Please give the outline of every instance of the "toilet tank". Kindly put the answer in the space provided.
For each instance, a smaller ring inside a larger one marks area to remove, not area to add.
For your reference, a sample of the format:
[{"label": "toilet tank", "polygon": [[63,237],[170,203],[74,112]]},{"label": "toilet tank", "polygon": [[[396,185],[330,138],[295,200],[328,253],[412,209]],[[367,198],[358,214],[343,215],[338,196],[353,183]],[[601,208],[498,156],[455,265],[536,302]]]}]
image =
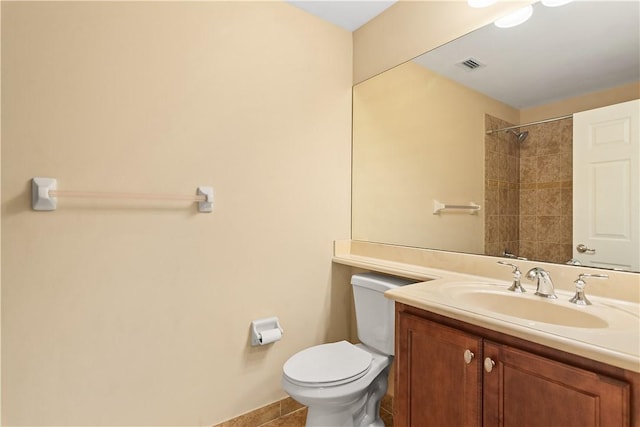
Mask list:
[{"label": "toilet tank", "polygon": [[409,284],[416,283],[416,280],[402,278],[376,273],[361,273],[352,276],[351,281],[353,288],[358,338],[364,344],[386,355],[394,355],[395,318],[394,301],[387,298],[383,295],[386,290]]}]

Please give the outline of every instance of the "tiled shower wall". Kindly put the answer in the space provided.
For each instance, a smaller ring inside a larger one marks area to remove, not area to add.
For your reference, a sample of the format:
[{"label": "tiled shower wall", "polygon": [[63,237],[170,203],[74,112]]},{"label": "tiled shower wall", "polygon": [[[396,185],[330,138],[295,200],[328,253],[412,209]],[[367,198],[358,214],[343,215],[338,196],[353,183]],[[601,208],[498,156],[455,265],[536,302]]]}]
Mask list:
[{"label": "tiled shower wall", "polygon": [[[572,118],[527,127],[528,137],[520,144],[513,133],[499,132],[485,136],[485,253],[491,255],[502,255],[505,250],[515,255],[535,260],[564,263],[572,257]],[[508,122],[486,115],[485,123],[487,130],[511,126]]]},{"label": "tiled shower wall", "polygon": [[[485,136],[485,254],[499,256],[505,251],[514,254],[519,254],[519,207],[520,147],[514,134],[505,132],[497,132]],[[512,124],[489,115],[485,115],[485,129],[497,129],[512,126]]]},{"label": "tiled shower wall", "polygon": [[520,147],[520,255],[530,259],[552,262],[564,263],[572,258],[572,135],[573,131],[572,118],[527,127],[530,135]]}]

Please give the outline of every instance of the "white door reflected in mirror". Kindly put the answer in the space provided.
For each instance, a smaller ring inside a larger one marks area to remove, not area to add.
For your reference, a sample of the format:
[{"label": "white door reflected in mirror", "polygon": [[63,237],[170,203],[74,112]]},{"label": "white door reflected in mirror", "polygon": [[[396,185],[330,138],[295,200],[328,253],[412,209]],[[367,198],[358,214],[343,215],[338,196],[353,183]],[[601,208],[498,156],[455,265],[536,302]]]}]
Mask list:
[{"label": "white door reflected in mirror", "polygon": [[573,123],[573,170],[575,187],[573,191],[573,223],[574,257],[584,265],[636,271],[640,269],[640,99],[574,114]]}]

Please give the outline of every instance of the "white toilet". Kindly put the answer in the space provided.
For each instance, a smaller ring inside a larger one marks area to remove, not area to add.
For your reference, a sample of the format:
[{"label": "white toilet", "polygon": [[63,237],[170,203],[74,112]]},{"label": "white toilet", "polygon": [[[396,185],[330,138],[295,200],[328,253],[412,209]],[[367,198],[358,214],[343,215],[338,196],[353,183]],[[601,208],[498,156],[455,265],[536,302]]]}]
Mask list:
[{"label": "white toilet", "polygon": [[351,283],[353,286],[358,336],[362,343],[356,345],[343,341],[315,346],[301,351],[294,355],[284,364],[282,382],[284,390],[294,399],[308,407],[306,426],[362,426],[385,427],[379,416],[380,402],[386,392],[388,373],[394,354],[394,341],[395,323],[394,302],[384,297],[383,293],[387,290],[416,282],[413,280],[405,279],[374,273],[352,275]]}]

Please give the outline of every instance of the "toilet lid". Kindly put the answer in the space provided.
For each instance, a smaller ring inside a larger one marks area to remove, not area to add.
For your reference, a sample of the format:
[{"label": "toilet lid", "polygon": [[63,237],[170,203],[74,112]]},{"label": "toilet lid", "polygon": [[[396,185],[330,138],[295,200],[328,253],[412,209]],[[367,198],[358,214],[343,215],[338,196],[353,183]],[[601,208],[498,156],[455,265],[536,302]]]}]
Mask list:
[{"label": "toilet lid", "polygon": [[346,383],[362,377],[370,368],[372,357],[370,353],[357,347],[346,341],[342,341],[334,343],[324,344],[305,349],[291,357],[284,365],[283,370],[285,375],[294,382],[309,384]]}]

